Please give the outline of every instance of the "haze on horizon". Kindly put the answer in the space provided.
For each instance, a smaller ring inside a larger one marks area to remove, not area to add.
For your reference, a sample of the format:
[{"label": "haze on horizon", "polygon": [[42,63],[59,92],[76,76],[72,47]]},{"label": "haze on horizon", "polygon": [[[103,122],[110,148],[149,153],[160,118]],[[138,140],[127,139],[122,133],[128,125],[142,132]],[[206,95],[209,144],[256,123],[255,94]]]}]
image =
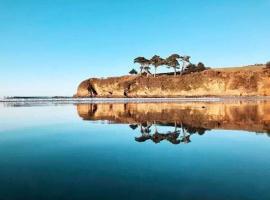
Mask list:
[{"label": "haze on horizon", "polygon": [[165,57],[172,53],[186,54],[191,56],[191,60],[194,64],[200,61],[211,67],[238,66],[259,63],[264,63],[270,59],[269,49],[270,45],[270,0],[240,0],[236,1],[230,0],[222,0],[218,1],[208,0],[203,1],[197,0],[97,0],[90,1],[78,0],[48,0],[44,1],[38,0],[0,0],[0,36],[1,40],[0,47],[0,96],[16,96],[25,95],[38,96],[73,95],[80,81],[90,77],[103,77],[127,74],[133,66],[139,67],[133,64],[133,58],[140,56],[150,57],[156,54]]}]

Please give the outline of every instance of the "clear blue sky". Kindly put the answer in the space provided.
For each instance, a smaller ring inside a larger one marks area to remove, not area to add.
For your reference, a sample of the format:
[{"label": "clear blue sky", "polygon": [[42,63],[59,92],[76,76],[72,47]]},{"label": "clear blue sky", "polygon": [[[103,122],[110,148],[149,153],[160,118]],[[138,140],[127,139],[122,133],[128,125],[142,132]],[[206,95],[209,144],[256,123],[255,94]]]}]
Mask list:
[{"label": "clear blue sky", "polygon": [[0,0],[0,96],[17,95],[74,95],[77,86],[80,81],[89,77],[102,77],[126,74],[134,66],[133,57],[140,56],[150,57],[156,53],[164,57],[172,53],[186,54],[191,56],[194,63],[201,61],[210,67],[229,66],[238,66],[256,63],[263,63],[270,59],[270,0],[155,0]]}]

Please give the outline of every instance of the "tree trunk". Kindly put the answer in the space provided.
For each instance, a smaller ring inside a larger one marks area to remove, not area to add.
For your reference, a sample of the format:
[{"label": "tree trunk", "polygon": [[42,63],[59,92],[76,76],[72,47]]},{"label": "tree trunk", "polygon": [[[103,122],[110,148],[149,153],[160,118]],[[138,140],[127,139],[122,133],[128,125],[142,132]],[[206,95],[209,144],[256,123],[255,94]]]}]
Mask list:
[{"label": "tree trunk", "polygon": [[141,66],[140,69],[140,75],[142,75],[143,66]]},{"label": "tree trunk", "polygon": [[181,75],[182,75],[184,71],[184,67],[185,65],[184,60],[182,66],[181,71]]},{"label": "tree trunk", "polygon": [[176,67],[174,67],[174,76],[176,76]]},{"label": "tree trunk", "polygon": [[154,77],[156,77],[156,68],[155,66]]},{"label": "tree trunk", "polygon": [[181,67],[181,71],[180,75],[184,74],[183,73],[183,66]]},{"label": "tree trunk", "polygon": [[182,122],[181,123],[181,128],[182,132],[181,130],[182,135],[186,134],[184,132],[184,128]]}]

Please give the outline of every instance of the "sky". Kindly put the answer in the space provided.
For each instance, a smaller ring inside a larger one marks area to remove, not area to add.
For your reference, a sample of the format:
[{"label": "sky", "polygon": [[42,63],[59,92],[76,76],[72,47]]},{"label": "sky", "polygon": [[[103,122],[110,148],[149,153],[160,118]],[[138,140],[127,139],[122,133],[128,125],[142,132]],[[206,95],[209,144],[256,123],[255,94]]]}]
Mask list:
[{"label": "sky", "polygon": [[270,60],[270,0],[150,0],[0,0],[0,97],[7,96],[37,96],[74,95],[80,81],[92,77],[103,77],[125,75],[133,68],[138,69],[138,65],[133,64],[133,59],[138,56],[149,58],[156,54],[162,57],[166,57],[173,53],[177,53],[181,55],[190,55],[193,63],[201,62],[210,67],[220,67],[239,66],[258,63],[264,63]]}]

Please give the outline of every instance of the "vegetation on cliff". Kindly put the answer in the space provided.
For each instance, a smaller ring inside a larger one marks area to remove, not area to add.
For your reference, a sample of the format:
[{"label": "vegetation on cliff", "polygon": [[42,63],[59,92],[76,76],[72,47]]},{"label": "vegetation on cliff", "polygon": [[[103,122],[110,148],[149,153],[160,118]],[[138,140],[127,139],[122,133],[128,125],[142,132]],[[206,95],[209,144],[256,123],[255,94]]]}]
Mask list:
[{"label": "vegetation on cliff", "polygon": [[[168,57],[164,59],[157,55],[154,55],[151,59],[147,59],[144,57],[138,57],[134,59],[134,63],[136,63],[140,64],[140,75],[143,75],[144,72],[147,76],[151,75],[151,74],[150,70],[152,65],[154,68],[154,77],[156,77],[156,71],[158,67],[165,66],[168,68],[173,68],[174,72],[174,76],[176,76],[178,68],[179,69],[181,69],[179,74],[182,75],[185,73],[189,73],[198,71],[202,71],[206,69],[203,63],[198,63],[198,65],[195,65],[190,62],[190,56],[181,56],[178,54],[173,54]],[[182,65],[180,68],[180,63],[182,63]]]}]

